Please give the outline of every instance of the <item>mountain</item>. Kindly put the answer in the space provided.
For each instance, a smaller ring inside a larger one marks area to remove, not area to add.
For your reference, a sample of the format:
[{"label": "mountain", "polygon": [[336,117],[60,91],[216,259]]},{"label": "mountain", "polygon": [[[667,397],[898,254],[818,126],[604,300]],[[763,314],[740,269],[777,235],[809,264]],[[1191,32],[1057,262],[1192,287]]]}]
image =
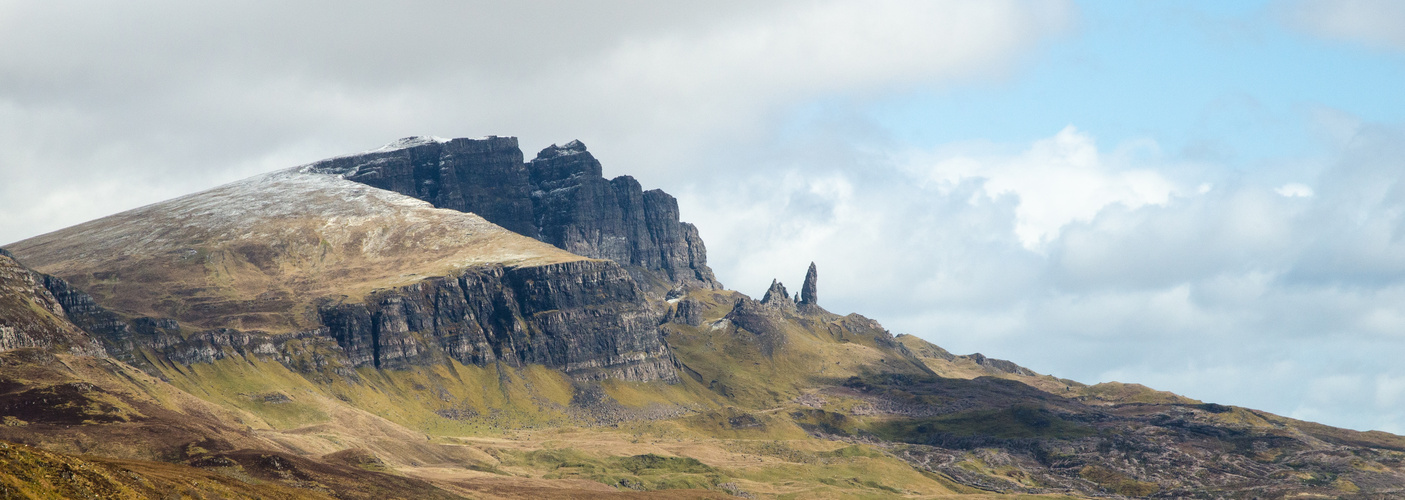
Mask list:
[{"label": "mountain", "polygon": [[410,137],[365,153],[334,158],[310,165],[305,171],[330,174],[430,202],[437,207],[475,213],[500,226],[582,256],[612,260],[634,271],[637,281],[647,284],[672,283],[720,288],[706,261],[706,249],[694,225],[680,222],[677,200],[660,190],[644,191],[634,178],[623,175],[607,181],[602,175],[602,166],[579,140],[546,148],[532,160],[524,163],[516,138],[446,139],[431,137]]},{"label": "mountain", "polygon": [[1086,385],[978,354],[956,355],[913,335],[894,335],[873,319],[829,313],[822,305],[822,274],[813,262],[797,295],[775,280],[760,300],[723,288],[713,276],[696,229],[680,220],[674,198],[624,177],[604,180],[600,163],[577,141],[547,148],[527,162],[513,138],[407,138],[375,150],[278,171],[6,245],[0,263],[0,497],[151,498],[177,484],[192,484],[190,496],[238,498],[492,498],[953,497],[1384,498],[1405,494],[1405,437],[1339,429],[1121,383]]},{"label": "mountain", "polygon": [[[434,208],[423,201],[297,167],[111,216],[10,245],[10,251],[28,264],[63,279],[50,287],[69,308],[86,312],[77,321],[107,340],[110,353],[129,363],[157,362],[155,356],[187,364],[225,357],[221,347],[273,356],[288,364],[307,363],[341,372],[360,366],[399,367],[451,358],[465,364],[542,364],[588,378],[613,373],[639,380],[676,377],[642,293],[625,271],[611,261],[587,259],[506,230],[469,213]],[[547,283],[567,283],[571,286],[538,286]]]}]

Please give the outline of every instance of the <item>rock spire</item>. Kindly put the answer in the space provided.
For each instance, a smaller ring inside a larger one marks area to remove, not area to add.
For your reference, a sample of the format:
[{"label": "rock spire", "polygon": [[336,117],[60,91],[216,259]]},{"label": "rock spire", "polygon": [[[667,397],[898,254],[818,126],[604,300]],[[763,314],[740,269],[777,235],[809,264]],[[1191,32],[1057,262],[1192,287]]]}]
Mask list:
[{"label": "rock spire", "polygon": [[818,306],[817,299],[817,268],[813,261],[810,265],[800,292],[800,305],[809,305]]}]

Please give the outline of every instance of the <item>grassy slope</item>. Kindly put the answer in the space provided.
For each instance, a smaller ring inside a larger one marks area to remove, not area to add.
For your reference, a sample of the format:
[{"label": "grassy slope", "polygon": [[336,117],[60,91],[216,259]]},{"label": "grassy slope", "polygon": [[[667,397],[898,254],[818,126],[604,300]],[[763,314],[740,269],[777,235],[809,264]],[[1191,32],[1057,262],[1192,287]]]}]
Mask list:
[{"label": "grassy slope", "polygon": [[1199,404],[1199,401],[1168,392],[1155,390],[1139,384],[1112,382],[1089,385],[1048,375],[1025,375],[1010,373],[978,364],[969,357],[954,357],[945,350],[918,337],[910,335],[901,335],[896,338],[937,375],[945,378],[970,379],[981,377],[992,377],[1019,382],[1055,395],[1076,398],[1095,403],[1109,403]]},{"label": "grassy slope", "polygon": [[[700,327],[674,323],[664,326],[668,341],[690,376],[740,406],[770,408],[822,387],[840,383],[852,376],[878,371],[916,374],[925,372],[919,363],[880,341],[885,332],[861,318],[820,314],[790,317],[777,323],[776,332],[750,332],[723,319],[741,295],[733,291],[694,291],[689,297],[706,306]],[[762,335],[781,337],[781,347],[768,355],[760,345]]]}]

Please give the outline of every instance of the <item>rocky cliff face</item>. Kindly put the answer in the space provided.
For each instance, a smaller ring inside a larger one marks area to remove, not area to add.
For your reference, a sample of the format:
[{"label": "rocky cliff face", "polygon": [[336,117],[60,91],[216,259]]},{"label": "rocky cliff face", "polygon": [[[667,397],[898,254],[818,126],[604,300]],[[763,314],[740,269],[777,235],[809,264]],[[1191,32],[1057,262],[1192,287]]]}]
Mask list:
[{"label": "rocky cliff face", "polygon": [[658,316],[648,307],[638,287],[623,269],[609,261],[581,261],[526,268],[488,267],[469,271],[455,277],[435,278],[395,290],[373,294],[365,303],[324,305],[320,312],[328,331],[355,366],[371,365],[387,369],[401,369],[416,364],[439,362],[445,355],[466,364],[506,363],[510,365],[540,364],[562,370],[580,380],[611,378],[642,381],[656,380],[677,381],[672,356],[658,332]]},{"label": "rocky cliff face", "polygon": [[628,176],[604,179],[600,162],[578,141],[544,149],[531,162],[524,162],[516,138],[492,137],[480,139],[407,138],[375,151],[330,159],[308,166],[306,171],[330,174],[428,201],[439,207],[475,213],[496,224],[579,255],[613,260],[630,270],[641,283],[663,282],[711,288],[721,288],[706,262],[706,249],[694,225],[680,222],[676,199],[660,190],[644,191],[636,180]]},{"label": "rocky cliff face", "polygon": [[98,305],[91,296],[73,287],[66,281],[57,277],[46,275],[40,275],[42,286],[64,310],[67,318],[75,325],[92,334],[101,344],[100,349],[105,353],[125,362],[136,364],[137,360],[134,356],[137,352],[137,346],[131,326],[119,316]]},{"label": "rocky cliff face", "polygon": [[475,213],[498,225],[523,235],[535,238],[539,235],[534,222],[527,171],[516,139],[507,137],[489,137],[477,140],[463,139],[448,141],[423,138],[406,138],[379,149],[360,154],[333,158],[313,164],[314,171],[341,174],[347,179],[428,201],[437,207]]},{"label": "rocky cliff face", "polygon": [[380,369],[406,369],[412,366],[442,363],[450,357],[464,364],[485,365],[500,362],[513,366],[538,364],[561,370],[580,381],[606,379],[678,382],[675,362],[657,327],[660,320],[628,273],[613,262],[596,260],[517,268],[497,265],[471,269],[456,276],[432,278],[404,287],[374,293],[363,302],[339,303],[327,300],[318,310],[325,327],[307,331],[273,335],[222,328],[182,335],[180,326],[175,320],[141,317],[129,321],[97,304],[91,297],[58,278],[45,276],[39,289],[59,312],[70,309],[74,323],[102,338],[102,346],[91,340],[93,353],[110,355],[132,365],[147,366],[149,354],[180,364],[208,363],[236,355],[272,359],[302,373],[328,372],[353,377],[352,367],[371,366]]},{"label": "rocky cliff face", "polygon": [[25,348],[38,348],[48,350],[63,350],[82,355],[101,356],[106,354],[100,343],[88,333],[78,328],[69,321],[63,304],[44,285],[49,277],[32,271],[13,259],[9,253],[0,248],[0,352]]}]

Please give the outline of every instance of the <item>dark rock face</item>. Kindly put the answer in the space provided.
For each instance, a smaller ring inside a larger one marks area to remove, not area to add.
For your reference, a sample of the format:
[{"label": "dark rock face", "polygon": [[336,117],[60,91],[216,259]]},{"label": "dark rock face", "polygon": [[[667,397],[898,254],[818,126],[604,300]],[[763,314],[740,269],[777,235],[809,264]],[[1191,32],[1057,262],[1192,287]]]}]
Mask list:
[{"label": "dark rock face", "polygon": [[666,321],[693,326],[698,326],[702,324],[702,312],[706,308],[695,299],[690,297],[686,297],[678,300],[674,306],[667,311]]},{"label": "dark rock face", "polygon": [[124,362],[136,365],[139,361],[136,357],[138,349],[134,331],[120,316],[99,306],[91,296],[73,287],[63,279],[47,275],[42,275],[43,285],[63,308],[69,320],[77,326],[90,333],[100,341],[107,354]]},{"label": "dark rock face", "polygon": [[233,356],[254,356],[276,360],[296,371],[306,373],[329,372],[355,378],[353,367],[368,366],[384,369],[406,369],[412,366],[441,363],[451,358],[465,364],[482,365],[501,362],[514,366],[540,364],[559,369],[581,381],[609,378],[638,381],[678,381],[675,362],[658,329],[660,320],[626,270],[610,261],[577,261],[536,267],[508,268],[493,266],[471,269],[455,276],[428,279],[412,285],[373,294],[362,304],[325,303],[320,309],[323,329],[276,335],[225,329],[198,332],[184,337],[176,320],[140,317],[128,320],[99,306],[90,296],[58,278],[43,275],[43,285],[76,325],[102,341],[102,347],[93,346],[94,355],[105,353],[137,367],[150,366],[149,354],[180,364],[208,363]]},{"label": "dark rock face", "polygon": [[100,340],[105,354],[137,367],[152,368],[151,354],[178,364],[210,363],[233,356],[254,356],[273,359],[296,371],[307,373],[330,371],[346,376],[354,376],[338,344],[331,339],[326,328],[310,331],[275,335],[226,329],[207,330],[183,337],[179,323],[173,319],[140,317],[129,321],[97,304],[90,296],[56,277],[45,276],[45,285],[68,312],[70,320]]},{"label": "dark rock face", "polygon": [[511,365],[538,364],[560,369],[580,380],[610,379],[678,381],[671,354],[658,331],[659,317],[647,305],[640,290],[624,269],[609,261],[579,261],[528,268],[505,268],[497,266],[468,271],[456,277],[437,278],[372,296],[363,304],[327,304],[320,309],[329,334],[339,344],[353,366],[371,365],[385,369],[403,369],[416,364],[438,363],[445,355],[466,364],[480,365],[501,362]]},{"label": "dark rock face", "polygon": [[799,304],[803,305],[818,306],[817,293],[817,269],[815,263],[812,262],[809,267],[801,290]]},{"label": "dark rock face", "polygon": [[448,142],[410,137],[377,151],[326,160],[307,167],[313,171],[341,175],[347,179],[429,201],[437,207],[476,213],[493,223],[586,257],[613,260],[630,270],[645,287],[656,281],[712,288],[721,288],[707,264],[705,247],[694,225],[680,222],[677,200],[660,190],[644,191],[636,180],[626,175],[606,181],[600,164],[578,140],[544,149],[531,162],[524,162],[516,138],[490,137],[483,139],[455,139]]},{"label": "dark rock face", "polygon": [[446,142],[408,137],[379,150],[324,160],[311,166],[314,171],[343,175],[347,179],[414,197],[431,203],[437,207],[475,213],[496,224],[520,234],[536,238],[538,234],[534,221],[530,196],[531,186],[516,137],[488,137],[483,139],[458,139]]},{"label": "dark rock face", "polygon": [[[676,363],[660,332],[661,315],[673,311],[651,304],[646,294],[693,286],[720,288],[706,264],[706,252],[694,226],[679,221],[677,200],[659,190],[644,191],[632,177],[602,178],[600,163],[577,141],[547,148],[531,162],[524,162],[516,138],[491,137],[483,139],[408,138],[372,152],[329,159],[304,168],[426,200],[438,207],[476,213],[503,227],[595,259],[532,267],[485,266],[371,294],[362,303],[322,302],[317,310],[323,326],[309,331],[278,335],[222,329],[195,332],[185,331],[172,319],[125,317],[101,307],[91,296],[52,276],[35,277],[72,322],[101,342],[93,351],[145,368],[163,360],[181,364],[205,363],[240,355],[275,359],[303,373],[330,372],[354,378],[356,366],[399,369],[454,360],[468,364],[539,364],[562,370],[579,380],[611,379],[677,381]],[[683,321],[699,322],[698,312],[685,306],[680,310]]]}]

